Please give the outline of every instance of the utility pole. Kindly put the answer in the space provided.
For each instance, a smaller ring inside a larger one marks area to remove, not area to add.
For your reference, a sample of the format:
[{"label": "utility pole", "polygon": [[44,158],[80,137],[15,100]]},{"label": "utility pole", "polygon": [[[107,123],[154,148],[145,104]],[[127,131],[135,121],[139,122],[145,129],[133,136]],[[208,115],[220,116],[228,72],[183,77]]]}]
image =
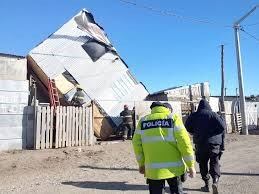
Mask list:
[{"label": "utility pole", "polygon": [[245,100],[244,90],[243,83],[242,63],[241,54],[239,32],[239,31],[241,27],[240,24],[244,19],[248,17],[251,13],[255,11],[258,6],[259,5],[257,5],[237,21],[235,22],[233,26],[235,35],[236,51],[237,62],[238,76],[239,86],[240,104],[242,120],[242,134],[247,135],[248,135],[248,129],[246,119]]},{"label": "utility pole", "polygon": [[223,113],[223,117],[225,117],[225,112],[224,99],[224,95],[225,97],[224,92],[224,88],[225,90],[224,85],[224,45],[221,45],[221,112]]}]

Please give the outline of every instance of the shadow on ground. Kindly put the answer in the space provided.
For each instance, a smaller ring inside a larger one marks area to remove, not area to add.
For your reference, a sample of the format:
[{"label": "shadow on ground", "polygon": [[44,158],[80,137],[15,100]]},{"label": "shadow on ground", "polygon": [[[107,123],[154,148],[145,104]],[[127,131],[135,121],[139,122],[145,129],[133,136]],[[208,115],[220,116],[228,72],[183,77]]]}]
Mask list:
[{"label": "shadow on ground", "polygon": [[[63,185],[69,185],[81,188],[90,189],[107,190],[112,191],[110,190],[119,191],[139,191],[141,190],[146,191],[144,190],[148,191],[148,185],[141,185],[131,184],[127,184],[127,182],[106,182],[88,181],[70,181],[66,182],[62,182]],[[200,189],[198,189],[184,188],[184,191],[200,191]],[[170,193],[169,187],[166,187],[166,193]]]},{"label": "shadow on ground", "polygon": [[77,182],[69,181],[67,182],[62,182],[63,185],[70,185],[81,188],[87,188],[103,190],[122,190],[120,191],[135,190],[139,191],[142,190],[147,190],[148,188],[148,186],[147,185],[143,185],[127,184],[127,182],[106,182],[88,181],[79,181]]},{"label": "shadow on ground", "polygon": [[[259,176],[259,174],[257,173],[242,173],[236,172],[238,173],[232,172],[221,172],[221,175],[236,176]],[[197,174],[200,174],[200,172],[197,172]]]},{"label": "shadow on ground", "polygon": [[130,168],[124,167],[120,168],[108,167],[101,167],[86,165],[83,165],[79,166],[79,168],[88,169],[107,170],[112,170],[127,171],[138,171],[138,169],[134,168]]}]

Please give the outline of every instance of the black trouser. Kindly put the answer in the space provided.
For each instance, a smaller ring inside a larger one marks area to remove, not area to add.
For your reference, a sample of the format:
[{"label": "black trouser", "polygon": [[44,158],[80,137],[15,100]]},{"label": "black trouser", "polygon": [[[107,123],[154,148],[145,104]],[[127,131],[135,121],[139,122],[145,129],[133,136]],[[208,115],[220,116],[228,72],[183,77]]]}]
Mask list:
[{"label": "black trouser", "polygon": [[181,183],[180,177],[176,177],[172,178],[159,180],[154,180],[148,179],[147,182],[149,185],[149,190],[150,194],[164,194],[165,192],[165,180],[166,180],[168,184],[170,189],[170,193],[173,194],[183,194],[182,181]]},{"label": "black trouser", "polygon": [[122,125],[123,133],[123,138],[127,138],[125,137],[131,138],[133,134],[132,135],[133,131],[132,129],[133,129],[132,123],[126,123]]},{"label": "black trouser", "polygon": [[[199,164],[200,171],[202,178],[204,181],[208,181],[209,179],[210,178],[208,173],[210,173],[211,177],[214,179],[220,177],[219,155],[220,151],[220,145],[216,145],[210,144],[207,146],[202,146],[204,147],[198,146],[196,148],[196,160]],[[208,167],[208,161],[209,163],[209,170]]]}]

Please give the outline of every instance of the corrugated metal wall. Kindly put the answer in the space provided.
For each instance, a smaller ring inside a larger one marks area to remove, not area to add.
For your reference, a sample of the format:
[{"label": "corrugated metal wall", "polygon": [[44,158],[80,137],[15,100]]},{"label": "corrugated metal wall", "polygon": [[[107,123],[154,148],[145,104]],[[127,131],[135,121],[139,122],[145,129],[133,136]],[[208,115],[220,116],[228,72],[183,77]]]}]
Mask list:
[{"label": "corrugated metal wall", "polygon": [[9,56],[0,56],[0,120],[0,151],[4,150],[15,149],[21,149],[26,147],[27,130],[30,126],[32,132],[33,123],[32,110],[28,106],[28,99],[29,91],[28,80],[26,80],[27,74],[27,66],[26,59]]}]

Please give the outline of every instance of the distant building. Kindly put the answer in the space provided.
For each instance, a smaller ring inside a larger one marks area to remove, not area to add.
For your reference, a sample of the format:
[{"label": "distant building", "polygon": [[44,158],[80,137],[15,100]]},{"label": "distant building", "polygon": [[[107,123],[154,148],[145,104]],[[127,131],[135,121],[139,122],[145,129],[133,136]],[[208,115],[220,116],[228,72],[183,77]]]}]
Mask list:
[{"label": "distant building", "polygon": [[195,105],[197,105],[197,104],[202,97],[209,98],[210,96],[209,82],[203,82],[203,83],[199,83],[190,85],[175,87],[168,88],[148,95],[146,99],[146,100],[157,101],[178,101],[182,102],[182,110],[183,114],[187,114],[187,112],[191,112],[191,109],[195,110]]}]

